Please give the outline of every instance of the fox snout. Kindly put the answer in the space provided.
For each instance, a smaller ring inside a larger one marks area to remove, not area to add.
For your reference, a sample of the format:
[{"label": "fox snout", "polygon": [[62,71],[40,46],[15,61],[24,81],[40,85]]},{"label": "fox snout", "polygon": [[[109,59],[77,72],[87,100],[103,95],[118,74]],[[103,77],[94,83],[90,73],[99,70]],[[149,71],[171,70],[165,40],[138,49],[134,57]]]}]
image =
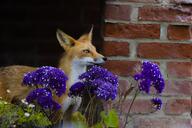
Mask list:
[{"label": "fox snout", "polygon": [[103,60],[106,61],[107,61],[107,57],[103,57]]},{"label": "fox snout", "polygon": [[97,60],[102,59],[104,62],[107,61],[107,57],[103,57],[101,58],[94,58],[94,61],[99,61]]},{"label": "fox snout", "polygon": [[102,64],[106,62],[107,61],[107,57],[102,57],[98,58],[94,58],[93,60],[95,64]]}]

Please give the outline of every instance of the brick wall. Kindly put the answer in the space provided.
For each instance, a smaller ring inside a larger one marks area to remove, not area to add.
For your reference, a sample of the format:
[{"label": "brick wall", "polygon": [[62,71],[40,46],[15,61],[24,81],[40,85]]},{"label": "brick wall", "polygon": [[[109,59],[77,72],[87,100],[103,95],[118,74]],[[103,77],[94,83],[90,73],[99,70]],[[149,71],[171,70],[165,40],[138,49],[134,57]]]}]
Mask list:
[{"label": "brick wall", "polygon": [[[148,101],[149,97],[144,95],[139,97],[132,112],[133,113],[130,128],[189,128],[191,103],[192,87],[191,71],[192,65],[191,61],[192,55],[192,41],[191,37],[192,29],[190,25],[192,22],[192,0],[107,0],[105,10],[105,21],[103,33],[104,34],[103,53],[110,58],[105,66],[117,74],[121,76],[120,86],[123,87],[127,85],[127,77],[132,74],[134,66],[141,60],[146,59],[158,62],[166,79],[166,88],[163,94],[164,104],[163,108],[160,112],[153,113]],[[81,34],[87,30],[93,24],[95,25],[94,36],[98,49],[101,36],[100,32],[102,17],[103,0],[95,0],[67,1],[61,0],[21,1],[9,0],[7,1],[0,1],[0,12],[1,16],[0,21],[0,66],[15,64],[30,65],[36,66],[45,65],[56,65],[59,57],[63,51],[56,40],[55,35],[55,29],[60,28],[71,35],[77,38]],[[129,99],[124,106],[124,111],[126,114]]]},{"label": "brick wall", "polygon": [[[126,86],[127,81],[127,77],[133,74],[135,65],[138,64],[138,61],[147,59],[158,63],[160,66],[166,80],[166,85],[165,92],[162,94],[163,98],[163,106],[162,110],[154,113],[148,101],[150,97],[142,94],[135,103],[135,107],[132,111],[133,114],[128,128],[191,128],[190,121],[191,119],[190,114],[192,107],[192,61],[192,0],[106,0],[105,16],[104,41],[103,51],[106,56],[108,56],[109,60],[105,66],[116,74],[120,75],[121,82],[120,87]],[[126,113],[130,102],[128,99],[123,111]]]}]

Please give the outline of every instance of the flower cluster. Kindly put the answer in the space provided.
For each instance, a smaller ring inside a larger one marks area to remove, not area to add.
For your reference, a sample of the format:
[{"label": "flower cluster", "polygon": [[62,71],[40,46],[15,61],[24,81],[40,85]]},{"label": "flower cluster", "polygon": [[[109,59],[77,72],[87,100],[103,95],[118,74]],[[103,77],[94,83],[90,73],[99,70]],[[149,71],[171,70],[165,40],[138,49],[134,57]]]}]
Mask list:
[{"label": "flower cluster", "polygon": [[[140,91],[141,91],[145,92],[149,94],[150,93],[150,89],[152,85],[156,90],[157,94],[159,94],[163,92],[165,85],[165,83],[160,70],[158,66],[158,65],[148,61],[144,61],[142,64],[141,69],[141,73],[139,73],[134,76],[134,79],[138,81],[139,83],[139,87]],[[151,100],[155,108],[158,110],[161,108],[162,104],[162,103],[161,99],[157,98],[155,98]]]},{"label": "flower cluster", "polygon": [[162,105],[162,100],[159,98],[153,98],[151,101],[154,106],[155,109],[160,110]]},{"label": "flower cluster", "polygon": [[47,88],[38,88],[38,89],[31,91],[27,97],[26,96],[26,101],[30,103],[34,101],[35,99],[39,105],[46,109],[48,108],[53,110],[57,110],[61,108],[61,106],[52,99],[52,94],[51,90],[50,90]]},{"label": "flower cluster", "polygon": [[55,91],[56,95],[59,96],[60,96],[65,92],[66,88],[66,82],[68,78],[67,77],[63,71],[57,68],[49,66],[44,66],[32,72],[27,73],[24,75],[23,82],[24,85],[32,86],[36,85],[40,85],[45,88],[49,88]]},{"label": "flower cluster", "polygon": [[70,89],[69,96],[82,96],[85,91],[86,86],[85,82],[76,82],[76,83],[72,85]]},{"label": "flower cluster", "polygon": [[[29,94],[26,98],[27,102],[31,103],[32,102],[36,100],[39,105],[44,108],[48,108],[50,109],[57,110],[62,107],[52,99],[52,90],[58,96],[60,96],[65,92],[66,88],[66,82],[68,78],[62,70],[52,67],[48,66],[44,66],[40,68],[39,68],[36,70],[28,73],[24,75],[23,82],[24,85],[31,86],[36,86],[37,88],[29,93]],[[40,86],[43,88],[38,88],[38,86]]]},{"label": "flower cluster", "polygon": [[160,70],[158,66],[158,65],[148,61],[144,61],[142,64],[141,71],[141,73],[137,74],[134,76],[135,80],[139,81],[139,87],[140,91],[145,91],[143,92],[149,93],[150,91],[151,86],[153,85],[155,88],[157,92],[158,93],[162,93],[163,89],[164,89],[165,83]]},{"label": "flower cluster", "polygon": [[94,66],[86,72],[79,76],[80,81],[71,86],[69,96],[81,96],[88,91],[88,93],[93,94],[98,98],[102,99],[107,100],[111,99],[112,100],[116,98],[118,85],[118,77],[110,72],[108,70],[98,66]]}]

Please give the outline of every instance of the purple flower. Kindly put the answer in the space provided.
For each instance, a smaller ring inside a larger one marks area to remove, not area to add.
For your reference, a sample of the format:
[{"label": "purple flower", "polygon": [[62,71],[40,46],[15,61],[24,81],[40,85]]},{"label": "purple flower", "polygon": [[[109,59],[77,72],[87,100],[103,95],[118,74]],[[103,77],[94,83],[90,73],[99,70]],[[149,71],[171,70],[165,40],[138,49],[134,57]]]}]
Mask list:
[{"label": "purple flower", "polygon": [[28,96],[26,97],[26,101],[30,103],[34,101],[36,101],[42,108],[46,109],[50,108],[49,109],[53,110],[57,110],[61,108],[61,106],[52,99],[52,95],[51,90],[50,90],[47,88],[40,88],[36,89],[30,92]]},{"label": "purple flower", "polygon": [[118,80],[117,76],[110,72],[106,69],[99,66],[94,66],[86,72],[79,76],[80,81],[81,80],[90,81],[97,79],[101,79],[105,81],[108,81],[113,84],[118,85]]},{"label": "purple flower", "polygon": [[141,80],[139,85],[139,89],[146,92],[147,93],[151,92],[150,91],[151,81],[150,79],[144,79],[146,80]]},{"label": "purple flower", "polygon": [[90,93],[94,95],[98,98],[106,100],[112,99],[112,100],[116,98],[118,85],[118,77],[110,72],[108,70],[98,66],[94,66],[86,72],[79,76],[80,82],[78,82],[71,86],[69,96],[82,96],[82,94],[86,93]]},{"label": "purple flower", "polygon": [[139,81],[139,88],[140,90],[145,92],[148,93],[150,92],[150,87],[153,86],[154,86],[157,92],[158,93],[162,93],[162,92],[164,89],[165,83],[159,68],[158,65],[148,61],[144,61],[142,64],[141,69],[141,73],[135,75],[134,78],[135,80]]},{"label": "purple flower", "polygon": [[60,69],[49,66],[44,66],[32,72],[30,72],[24,75],[23,82],[24,85],[32,86],[37,85],[41,85],[42,87],[49,88],[55,91],[56,95],[59,96],[60,96],[65,92],[66,88],[66,82],[68,79],[64,72],[61,70]]},{"label": "purple flower", "polygon": [[24,75],[23,82],[21,82],[25,85],[31,86],[38,85],[38,81],[39,81],[37,78],[36,72],[29,72],[25,74]]},{"label": "purple flower", "polygon": [[151,101],[153,105],[156,110],[160,110],[162,106],[162,100],[159,98],[153,98]]},{"label": "purple flower", "polygon": [[113,101],[116,97],[117,93],[117,89],[113,87],[112,83],[101,80],[97,79],[99,80],[94,81],[94,82],[97,87],[94,91],[94,93],[98,98],[106,100],[112,99]]},{"label": "purple flower", "polygon": [[85,89],[85,84],[81,82],[76,82],[78,83],[73,84],[73,86],[71,86],[69,94],[69,96],[82,96]]}]

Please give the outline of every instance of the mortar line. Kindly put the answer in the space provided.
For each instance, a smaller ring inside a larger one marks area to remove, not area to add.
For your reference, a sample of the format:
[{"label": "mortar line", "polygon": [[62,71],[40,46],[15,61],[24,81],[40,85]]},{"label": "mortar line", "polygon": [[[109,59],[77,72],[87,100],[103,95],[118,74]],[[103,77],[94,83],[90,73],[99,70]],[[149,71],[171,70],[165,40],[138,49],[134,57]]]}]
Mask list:
[{"label": "mortar line", "polygon": [[166,23],[162,23],[160,26],[160,40],[164,40],[167,41],[168,40],[167,38],[168,34],[167,36],[167,30],[168,24]]},{"label": "mortar line", "polygon": [[132,21],[118,20],[108,19],[103,20],[107,23],[117,23],[128,24],[132,23],[139,24],[157,24],[166,23],[172,25],[189,25],[190,27],[191,23],[179,22],[172,22],[166,21],[168,22],[164,21],[139,21],[139,20],[136,22]]},{"label": "mortar line", "polygon": [[127,42],[136,41],[140,43],[147,43],[145,42],[150,43],[150,42],[154,43],[152,42],[163,43],[178,43],[187,44],[191,44],[192,42],[191,40],[182,40],[184,41],[176,40],[167,40],[153,39],[144,38],[142,39],[134,39],[120,38],[108,37],[104,37],[104,41],[110,41],[123,42]]},{"label": "mortar line", "polygon": [[120,60],[135,61],[150,60],[150,61],[161,62],[165,61],[166,62],[191,62],[191,59],[183,59],[179,58],[175,59],[165,59],[167,58],[163,59],[159,59],[147,58],[133,58],[122,56],[109,56],[108,59],[111,60]]},{"label": "mortar line", "polygon": [[[161,3],[142,3],[128,2],[114,1],[106,1],[106,4],[119,5],[134,5],[136,7],[149,6],[153,5],[154,6],[162,6],[160,7],[166,6]],[[176,4],[169,3],[169,6],[173,6]]]},{"label": "mortar line", "polygon": [[162,74],[166,80],[167,78],[168,80],[167,73],[168,75],[167,70],[167,63],[165,61],[161,61],[160,64],[160,69],[162,73]]},{"label": "mortar line", "polygon": [[138,7],[135,7],[131,6],[131,15],[130,16],[131,22],[138,22]]},{"label": "mortar line", "polygon": [[130,41],[129,44],[129,50],[130,52],[129,57],[130,59],[134,59],[137,58],[137,49],[138,43],[135,41]]}]

